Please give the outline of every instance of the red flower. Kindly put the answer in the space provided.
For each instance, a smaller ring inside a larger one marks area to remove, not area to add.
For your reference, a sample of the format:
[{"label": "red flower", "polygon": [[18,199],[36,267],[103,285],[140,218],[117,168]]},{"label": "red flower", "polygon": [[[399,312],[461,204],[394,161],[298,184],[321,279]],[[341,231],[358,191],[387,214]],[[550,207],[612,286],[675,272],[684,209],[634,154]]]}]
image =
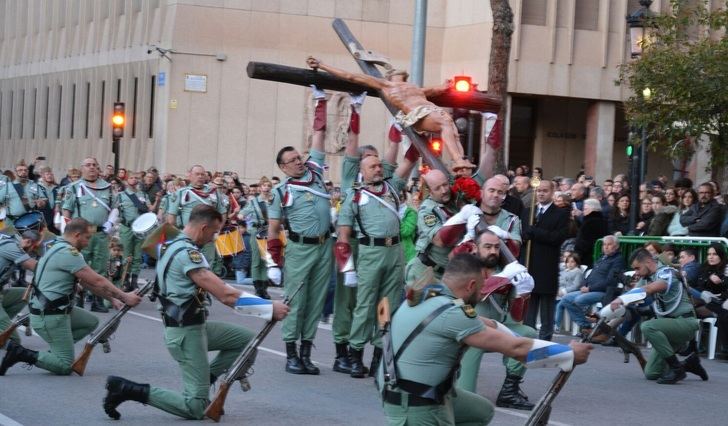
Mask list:
[{"label": "red flower", "polygon": [[453,196],[456,200],[464,199],[468,202],[475,202],[480,203],[481,199],[481,188],[475,180],[469,177],[457,177],[454,182],[451,189]]}]

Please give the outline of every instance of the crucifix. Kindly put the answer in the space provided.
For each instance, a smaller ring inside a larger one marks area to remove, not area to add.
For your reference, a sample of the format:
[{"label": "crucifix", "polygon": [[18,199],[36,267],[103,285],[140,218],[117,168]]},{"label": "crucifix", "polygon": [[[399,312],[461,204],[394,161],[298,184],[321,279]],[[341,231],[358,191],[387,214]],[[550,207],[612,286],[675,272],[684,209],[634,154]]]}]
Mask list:
[{"label": "crucifix", "polygon": [[[272,64],[249,62],[247,69],[248,77],[307,86],[314,84],[321,89],[337,90],[359,93],[366,91],[368,95],[379,97],[401,126],[408,137],[425,161],[431,168],[440,170],[447,175],[448,170],[439,158],[429,150],[422,136],[424,132],[440,133],[455,167],[471,164],[463,155],[463,150],[459,141],[458,132],[449,114],[441,108],[451,106],[489,112],[498,112],[501,102],[500,98],[478,92],[468,97],[467,102],[446,86],[423,89],[404,81],[406,72],[393,70],[387,59],[365,49],[353,35],[344,21],[336,18],[331,24],[338,36],[357,62],[363,74],[350,73],[324,64],[314,58],[310,58],[307,62],[311,70],[302,69]],[[388,78],[384,78],[377,66],[386,68]]]}]

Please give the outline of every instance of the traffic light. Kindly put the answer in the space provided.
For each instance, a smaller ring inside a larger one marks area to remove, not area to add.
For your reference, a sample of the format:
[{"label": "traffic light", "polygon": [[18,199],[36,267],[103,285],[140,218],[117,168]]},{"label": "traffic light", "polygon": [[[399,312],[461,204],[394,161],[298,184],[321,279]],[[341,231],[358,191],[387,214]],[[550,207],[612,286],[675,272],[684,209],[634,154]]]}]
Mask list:
[{"label": "traffic light", "polygon": [[627,157],[631,159],[632,155],[633,155],[634,149],[633,145],[629,144],[628,144],[626,148],[626,153]]},{"label": "traffic light", "polygon": [[430,139],[429,147],[431,151],[436,157],[440,158],[442,154],[443,142],[439,137],[434,137]]},{"label": "traffic light", "polygon": [[115,102],[113,106],[112,125],[112,139],[118,140],[122,138],[124,133],[125,117],[125,104],[122,102]]},{"label": "traffic light", "polygon": [[462,76],[454,76],[452,86],[456,92],[466,93],[470,92],[474,89],[474,85],[472,83],[472,79],[470,76],[466,76],[460,75]]}]

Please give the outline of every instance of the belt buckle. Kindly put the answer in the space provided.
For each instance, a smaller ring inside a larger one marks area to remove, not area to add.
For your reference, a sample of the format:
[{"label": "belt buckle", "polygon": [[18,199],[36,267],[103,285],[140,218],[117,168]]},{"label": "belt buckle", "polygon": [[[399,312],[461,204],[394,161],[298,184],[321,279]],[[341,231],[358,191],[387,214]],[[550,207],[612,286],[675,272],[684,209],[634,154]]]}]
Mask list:
[{"label": "belt buckle", "polygon": [[319,245],[323,245],[324,244],[326,239],[325,236],[326,235],[321,235],[319,236],[318,237],[318,243]]},{"label": "belt buckle", "polygon": [[393,238],[391,237],[386,237],[385,240],[385,246],[389,247],[392,246],[393,240]]}]

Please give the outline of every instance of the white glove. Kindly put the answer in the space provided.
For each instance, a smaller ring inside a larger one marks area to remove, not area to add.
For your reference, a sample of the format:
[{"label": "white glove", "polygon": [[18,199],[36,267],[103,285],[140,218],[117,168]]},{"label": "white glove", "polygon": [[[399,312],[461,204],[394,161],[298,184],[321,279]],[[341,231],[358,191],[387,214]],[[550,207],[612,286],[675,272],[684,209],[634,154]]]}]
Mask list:
[{"label": "white glove", "polygon": [[358,282],[357,277],[356,271],[347,271],[343,273],[344,283],[345,287],[357,287]]},{"label": "white glove", "polygon": [[467,220],[466,227],[466,233],[464,241],[469,240],[475,240],[475,230],[477,226],[481,219],[481,214],[475,214],[470,216]]},{"label": "white glove", "polygon": [[366,91],[365,91],[358,94],[351,93],[349,94],[350,98],[350,104],[354,106],[357,110],[358,111],[366,99],[367,93]]},{"label": "white glove", "polygon": [[451,217],[445,222],[443,226],[448,226],[464,224],[468,222],[469,218],[475,215],[481,215],[482,213],[479,207],[472,204],[465,204],[460,210],[460,211]]},{"label": "white glove", "polygon": [[281,283],[281,279],[282,277],[280,268],[276,267],[269,267],[267,271],[267,277],[278,287]]},{"label": "white glove", "polygon": [[109,236],[113,234],[114,230],[114,223],[111,221],[106,221],[103,225],[103,231]]},{"label": "white glove", "polygon": [[516,286],[517,296],[529,293],[533,290],[535,284],[532,276],[527,272],[520,272],[512,279],[512,283]]},{"label": "white glove", "polygon": [[492,232],[496,235],[501,239],[505,240],[506,239],[510,239],[510,233],[506,231],[495,225],[489,225],[487,229]]},{"label": "white glove", "polygon": [[322,99],[326,99],[326,96],[324,90],[318,89],[317,86],[313,85],[309,85],[312,89],[313,94],[313,98],[317,100]]},{"label": "white glove", "polygon": [[495,275],[496,276],[506,278],[509,280],[513,280],[515,276],[519,274],[527,271],[526,267],[522,265],[516,261],[510,263],[500,272]]},{"label": "white glove", "polygon": [[716,295],[708,291],[702,291],[700,294],[700,298],[707,304],[709,304],[715,297],[716,299],[718,295]]},{"label": "white glove", "polygon": [[726,300],[722,305],[722,309],[727,310],[728,310],[728,300]]}]

